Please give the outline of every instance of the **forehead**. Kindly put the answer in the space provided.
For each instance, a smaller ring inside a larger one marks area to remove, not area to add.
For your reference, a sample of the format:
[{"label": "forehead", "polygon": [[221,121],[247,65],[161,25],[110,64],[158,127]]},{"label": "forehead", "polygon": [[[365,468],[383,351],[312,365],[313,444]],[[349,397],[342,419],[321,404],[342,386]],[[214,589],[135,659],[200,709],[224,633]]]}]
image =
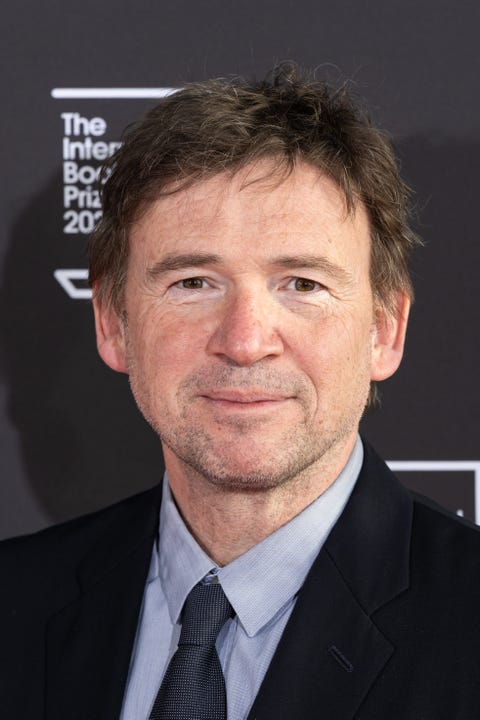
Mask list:
[{"label": "forehead", "polygon": [[358,202],[353,212],[348,212],[344,194],[335,182],[310,165],[299,163],[289,173],[270,160],[262,160],[234,172],[224,172],[163,196],[152,202],[133,225],[130,235],[131,253],[141,249],[146,253],[177,249],[181,252],[193,249],[208,249],[210,244],[221,245],[225,247],[248,247],[251,252],[277,252],[292,246],[317,244],[341,251],[353,250],[363,246],[368,252],[370,240],[368,216],[362,204]]}]

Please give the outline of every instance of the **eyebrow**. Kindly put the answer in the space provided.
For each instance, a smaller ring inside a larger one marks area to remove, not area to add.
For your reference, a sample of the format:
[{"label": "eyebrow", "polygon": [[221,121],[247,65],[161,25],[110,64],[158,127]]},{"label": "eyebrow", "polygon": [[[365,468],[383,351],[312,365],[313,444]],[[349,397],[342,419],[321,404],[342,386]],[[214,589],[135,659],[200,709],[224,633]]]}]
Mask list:
[{"label": "eyebrow", "polygon": [[[321,255],[303,254],[301,255],[282,255],[270,259],[269,264],[292,269],[301,268],[320,270],[339,282],[350,283],[353,279],[352,274],[344,268]],[[155,278],[165,273],[189,267],[200,267],[208,265],[219,265],[223,262],[221,256],[216,254],[199,252],[200,253],[169,254],[152,265],[147,271],[150,277]]]},{"label": "eyebrow", "polygon": [[271,261],[272,264],[294,269],[301,268],[320,270],[339,282],[345,283],[349,283],[353,281],[353,277],[351,273],[341,266],[322,255],[304,254],[300,255],[287,255],[275,257]]},{"label": "eyebrow", "polygon": [[221,264],[221,257],[215,254],[205,253],[186,253],[184,254],[170,254],[158,261],[151,267],[147,271],[149,276],[156,277],[167,272],[173,271],[189,267],[199,267],[207,265],[217,265]]}]

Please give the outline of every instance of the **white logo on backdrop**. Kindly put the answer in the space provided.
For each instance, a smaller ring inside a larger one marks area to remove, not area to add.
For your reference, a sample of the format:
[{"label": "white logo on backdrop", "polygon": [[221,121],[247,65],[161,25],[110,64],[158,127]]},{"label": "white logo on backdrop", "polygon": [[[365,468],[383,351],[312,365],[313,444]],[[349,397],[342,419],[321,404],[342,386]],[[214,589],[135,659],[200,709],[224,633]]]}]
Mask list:
[{"label": "white logo on backdrop", "polygon": [[[78,112],[61,112],[63,128],[62,150],[63,202],[63,232],[67,235],[89,235],[101,217],[101,206],[99,194],[96,186],[101,165],[120,146],[120,142],[106,139],[107,125],[106,119],[98,116],[88,117]],[[50,95],[55,99],[148,99],[165,97],[175,92],[177,88],[53,88]],[[91,290],[84,286],[88,273],[86,269],[80,268],[73,269],[58,268],[53,273],[56,280],[71,299],[91,299],[92,295]],[[83,285],[77,282],[83,280]]]},{"label": "white logo on backdrop", "polygon": [[[470,460],[472,461],[436,461],[407,460],[403,461],[386,461],[392,471],[397,472],[419,472],[423,473],[430,472],[472,472],[474,476],[475,514],[475,522],[480,525],[480,461]],[[456,514],[463,516],[463,509],[459,508]]]},{"label": "white logo on backdrop", "polygon": [[76,285],[74,281],[83,281],[84,284],[88,279],[88,269],[56,269],[54,272],[54,276],[57,281],[65,291],[70,298],[75,299],[92,299],[92,292],[90,288]]},{"label": "white logo on backdrop", "polygon": [[57,99],[152,99],[165,97],[177,91],[179,88],[53,88],[51,91],[52,98]]}]

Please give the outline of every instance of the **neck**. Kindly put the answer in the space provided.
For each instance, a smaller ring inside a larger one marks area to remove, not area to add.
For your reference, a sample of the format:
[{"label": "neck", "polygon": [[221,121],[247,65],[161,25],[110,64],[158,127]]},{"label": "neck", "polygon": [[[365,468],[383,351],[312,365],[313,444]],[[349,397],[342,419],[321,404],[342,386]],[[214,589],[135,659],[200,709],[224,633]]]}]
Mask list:
[{"label": "neck", "polygon": [[224,566],[260,542],[301,512],[331,486],[347,463],[355,442],[355,436],[341,448],[330,451],[313,465],[298,475],[272,488],[248,490],[216,484],[183,462],[168,449],[164,448],[165,461],[170,487],[179,510],[188,528],[201,547],[218,566]]}]

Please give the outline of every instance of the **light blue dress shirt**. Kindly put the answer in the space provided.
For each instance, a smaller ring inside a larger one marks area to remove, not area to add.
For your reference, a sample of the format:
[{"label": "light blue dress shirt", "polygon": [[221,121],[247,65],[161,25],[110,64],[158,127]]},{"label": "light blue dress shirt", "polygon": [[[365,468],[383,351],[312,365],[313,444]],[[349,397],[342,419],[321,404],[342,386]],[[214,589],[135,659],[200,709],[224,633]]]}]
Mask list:
[{"label": "light blue dress shirt", "polygon": [[168,663],[176,649],[180,631],[179,620],[184,602],[192,587],[210,573],[216,573],[235,612],[235,617],[227,621],[217,639],[217,650],[225,677],[229,720],[244,720],[248,714],[296,601],[296,595],[330,531],[339,517],[353,489],[363,461],[363,448],[359,437],[345,468],[328,490],[292,520],[235,560],[219,569],[199,546],[184,524],[165,479],[160,516],[159,539],[153,550],[120,720],[147,720]]}]

